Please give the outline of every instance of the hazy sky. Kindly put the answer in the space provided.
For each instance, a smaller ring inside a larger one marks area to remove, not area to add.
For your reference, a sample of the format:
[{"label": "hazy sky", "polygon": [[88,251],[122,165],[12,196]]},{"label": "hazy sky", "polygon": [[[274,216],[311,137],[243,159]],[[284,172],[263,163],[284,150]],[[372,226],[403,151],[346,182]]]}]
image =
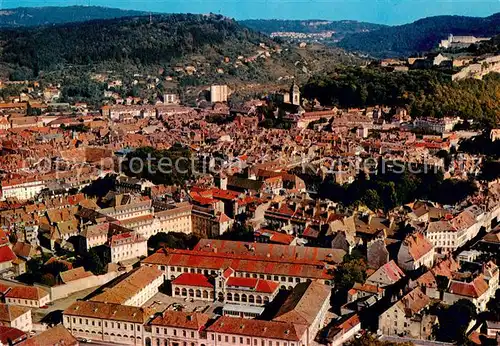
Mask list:
[{"label": "hazy sky", "polygon": [[73,5],[94,5],[161,12],[219,13],[239,19],[258,18],[303,19],[330,19],[334,20],[351,19],[390,24],[400,24],[410,22],[423,17],[436,15],[449,14],[476,16],[487,16],[500,11],[500,0],[113,0],[0,0],[1,8],[9,8],[21,6],[50,6]]}]

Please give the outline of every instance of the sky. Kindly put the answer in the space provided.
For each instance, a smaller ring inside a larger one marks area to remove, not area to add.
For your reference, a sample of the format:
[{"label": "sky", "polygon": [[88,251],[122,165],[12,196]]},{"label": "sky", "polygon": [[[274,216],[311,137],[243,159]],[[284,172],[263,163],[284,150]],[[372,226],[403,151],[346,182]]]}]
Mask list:
[{"label": "sky", "polygon": [[439,15],[456,15],[479,16],[484,17],[500,11],[500,0],[0,0],[0,8],[12,8],[22,6],[44,6],[93,5],[158,12],[175,13],[218,13],[238,19],[302,19],[355,20],[394,25],[407,23],[425,17]]}]

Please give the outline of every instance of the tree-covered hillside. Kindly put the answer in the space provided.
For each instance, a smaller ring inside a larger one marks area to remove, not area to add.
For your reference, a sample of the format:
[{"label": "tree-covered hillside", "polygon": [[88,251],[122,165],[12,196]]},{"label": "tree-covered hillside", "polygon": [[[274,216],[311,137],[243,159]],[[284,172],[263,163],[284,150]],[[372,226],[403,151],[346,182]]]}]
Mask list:
[{"label": "tree-covered hillside", "polygon": [[173,14],[175,15],[154,15],[151,22],[149,16],[104,20],[31,28],[4,29],[0,31],[0,66],[9,66],[11,79],[30,79],[55,71],[64,71],[70,68],[82,67],[84,71],[94,67],[103,70],[124,70],[157,71],[162,67],[168,75],[175,74],[176,68],[192,68],[189,77],[198,83],[203,83],[203,79],[209,79],[210,83],[221,82],[221,78],[263,82],[274,81],[281,77],[292,76],[307,78],[313,73],[338,62],[348,62],[361,60],[338,49],[309,47],[300,51],[295,47],[285,45],[281,47],[274,41],[268,37],[242,26],[234,20],[218,15]]},{"label": "tree-covered hillside", "polygon": [[108,19],[144,15],[144,12],[94,6],[78,6],[56,7],[49,6],[47,7],[23,7],[0,10],[0,27],[15,27],[34,26],[58,24],[73,22],[80,22],[99,19]]},{"label": "tree-covered hillside", "polygon": [[486,36],[489,37],[500,33],[500,13],[485,18],[458,16],[440,16],[425,18],[410,24],[383,28],[374,31],[347,35],[339,44],[340,47],[350,50],[366,53],[376,57],[395,56],[406,56],[422,52],[428,51],[436,47],[441,39],[447,38],[449,34],[458,35],[474,35],[480,37]]},{"label": "tree-covered hillside", "polygon": [[283,20],[273,19],[269,20],[257,19],[245,20],[239,21],[241,24],[253,30],[268,34],[275,32],[288,32],[311,33],[316,33],[324,31],[334,31],[339,34],[354,33],[375,30],[386,26],[384,25],[347,20],[341,21],[315,20]]},{"label": "tree-covered hillside", "polygon": [[469,79],[457,82],[451,82],[449,77],[437,71],[412,71],[408,73],[396,72],[389,72],[376,68],[342,68],[331,74],[312,77],[303,88],[303,95],[307,98],[317,98],[321,104],[345,107],[362,107],[378,105],[401,106],[406,107],[412,116],[458,116],[479,121],[489,127],[500,125],[500,74],[491,73],[482,80]]}]

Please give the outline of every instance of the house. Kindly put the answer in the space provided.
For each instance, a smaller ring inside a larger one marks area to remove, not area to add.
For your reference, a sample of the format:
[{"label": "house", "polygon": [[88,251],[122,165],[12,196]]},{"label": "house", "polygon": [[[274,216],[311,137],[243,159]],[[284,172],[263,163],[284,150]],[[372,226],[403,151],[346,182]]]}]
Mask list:
[{"label": "house", "polygon": [[367,278],[366,283],[369,284],[384,288],[395,284],[406,276],[404,273],[392,259],[391,261],[385,264],[378,269],[371,275]]},{"label": "house", "polygon": [[49,293],[42,289],[38,287],[26,286],[13,286],[5,295],[5,300],[6,304],[13,305],[17,305],[31,307],[39,307],[46,306],[50,301],[50,297]]},{"label": "house", "polygon": [[32,329],[32,323],[31,310],[28,308],[20,306],[9,305],[0,303],[0,321],[1,325],[18,329],[25,332],[30,332]]},{"label": "house", "polygon": [[491,299],[491,294],[488,283],[485,279],[484,275],[481,274],[469,282],[465,281],[453,280],[449,283],[448,289],[444,292],[443,301],[446,304],[451,305],[461,299],[466,299],[471,301],[476,306],[479,311],[486,311],[486,303]]},{"label": "house", "polygon": [[435,253],[433,244],[427,240],[424,234],[420,232],[416,232],[407,236],[402,243],[398,253],[398,257],[397,261],[400,267],[405,270],[415,270],[423,266],[429,268],[433,267]]},{"label": "house", "polygon": [[386,311],[379,316],[379,330],[385,335],[400,335],[420,339],[428,339],[432,336],[433,327],[437,322],[437,317],[426,312],[426,310],[431,303],[431,299],[422,292],[419,288],[415,288],[398,301]]},{"label": "house", "polygon": [[15,254],[12,250],[8,245],[4,245],[0,246],[0,272],[2,272],[6,270],[9,270],[13,265],[13,261],[17,258]]},{"label": "house", "polygon": [[358,314],[354,314],[350,316],[341,320],[334,324],[329,330],[326,339],[328,346],[341,346],[354,337],[361,329],[361,323]]}]

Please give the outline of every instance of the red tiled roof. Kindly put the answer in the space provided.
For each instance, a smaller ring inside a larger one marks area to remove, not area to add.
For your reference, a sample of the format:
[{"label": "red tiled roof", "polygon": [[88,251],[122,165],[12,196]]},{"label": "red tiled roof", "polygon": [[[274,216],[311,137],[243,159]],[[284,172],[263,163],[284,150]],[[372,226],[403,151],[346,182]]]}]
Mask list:
[{"label": "red tiled roof", "polygon": [[197,287],[206,287],[213,288],[213,284],[209,282],[207,277],[206,276],[202,274],[190,273],[184,273],[180,275],[177,278],[172,281],[172,285],[194,286]]},{"label": "red tiled roof", "polygon": [[480,275],[471,282],[466,282],[452,281],[450,285],[449,291],[454,294],[474,298],[478,298],[484,294],[488,289],[488,283],[484,280],[484,276]]},{"label": "red tiled roof", "polygon": [[271,281],[253,278],[231,277],[227,281],[227,286],[253,288],[256,292],[265,293],[274,293],[278,289],[279,285],[278,283]]},{"label": "red tiled roof", "polygon": [[36,287],[26,286],[15,286],[11,288],[11,289],[6,295],[5,297],[10,298],[16,298],[34,300],[38,300],[43,297],[44,297],[50,294],[49,293],[40,288]]},{"label": "red tiled roof", "polygon": [[143,263],[161,265],[179,266],[204,269],[217,270],[230,267],[238,272],[247,272],[272,275],[278,275],[297,276],[306,278],[325,279],[330,280],[332,277],[321,262],[301,259],[294,260],[285,258],[275,258],[263,256],[251,255],[239,255],[228,253],[219,252],[215,253],[206,251],[167,249],[161,249],[156,253],[143,260]]},{"label": "red tiled roof", "polygon": [[257,320],[222,316],[206,330],[209,332],[228,334],[249,336],[262,337],[260,338],[294,341],[296,342],[301,340],[307,328],[301,325],[296,325],[292,323]]},{"label": "red tiled roof", "polygon": [[2,263],[15,260],[17,257],[9,246],[0,246],[0,263]]}]

